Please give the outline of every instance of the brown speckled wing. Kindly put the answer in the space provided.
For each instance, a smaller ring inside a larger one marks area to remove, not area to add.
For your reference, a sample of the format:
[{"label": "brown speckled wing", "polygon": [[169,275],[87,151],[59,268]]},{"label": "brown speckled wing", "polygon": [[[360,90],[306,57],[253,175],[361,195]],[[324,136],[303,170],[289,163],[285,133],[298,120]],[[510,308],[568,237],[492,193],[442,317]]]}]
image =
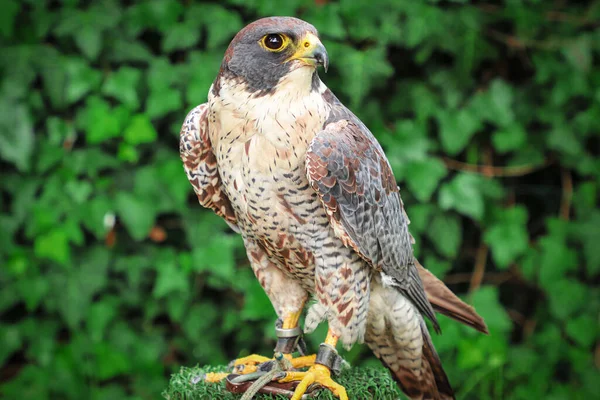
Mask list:
[{"label": "brown speckled wing", "polygon": [[408,231],[408,221],[404,212],[397,184],[385,155],[374,137],[363,124],[347,110],[347,118],[342,118],[328,124],[312,141],[307,154],[306,165],[308,178],[314,190],[318,193],[337,236],[341,238],[345,245],[351,247],[376,270],[381,271],[388,276],[404,295],[414,303],[420,312],[431,320],[438,331],[439,327],[434,312],[426,296],[416,267],[411,244],[412,239]]},{"label": "brown speckled wing", "polygon": [[192,185],[201,205],[212,210],[224,219],[237,232],[237,219],[229,201],[222,187],[221,179],[218,170],[216,157],[213,152],[210,140],[208,136],[208,104],[204,103],[194,108],[187,115],[180,132],[180,154],[188,179]]}]

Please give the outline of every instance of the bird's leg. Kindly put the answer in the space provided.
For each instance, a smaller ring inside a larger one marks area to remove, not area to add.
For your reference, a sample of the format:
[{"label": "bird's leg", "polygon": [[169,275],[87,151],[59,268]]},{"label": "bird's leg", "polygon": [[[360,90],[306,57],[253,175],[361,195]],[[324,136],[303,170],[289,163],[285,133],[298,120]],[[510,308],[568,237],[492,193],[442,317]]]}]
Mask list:
[{"label": "bird's leg", "polygon": [[[298,311],[289,313],[279,323],[282,325],[276,327],[276,332],[278,339],[277,344],[274,351],[282,353],[285,358],[289,360],[294,369],[306,367],[313,365],[317,355],[301,356],[293,359],[292,354],[296,349],[302,335],[302,331],[298,324],[301,313],[301,309]],[[233,361],[234,372],[238,374],[247,374],[255,372],[262,368],[268,370],[274,359],[254,354]]]},{"label": "bird's leg", "polygon": [[280,383],[300,381],[293,394],[292,400],[300,400],[311,384],[317,384],[328,389],[341,400],[349,400],[345,388],[334,381],[331,377],[331,370],[339,368],[338,360],[340,359],[335,348],[339,338],[329,330],[325,342],[321,344],[318,352],[312,366],[306,372],[292,371],[287,371],[285,377],[279,380]]}]

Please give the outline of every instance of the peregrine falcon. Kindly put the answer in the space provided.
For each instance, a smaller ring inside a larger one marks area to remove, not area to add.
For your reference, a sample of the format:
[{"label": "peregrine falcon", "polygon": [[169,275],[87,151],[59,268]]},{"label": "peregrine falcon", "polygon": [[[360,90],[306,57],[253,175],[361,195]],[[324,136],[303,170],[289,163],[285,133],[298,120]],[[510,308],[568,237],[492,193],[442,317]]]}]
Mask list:
[{"label": "peregrine falcon", "polygon": [[[258,20],[240,31],[228,47],[219,72],[208,94],[208,102],[195,107],[186,117],[180,135],[180,151],[186,173],[202,205],[213,210],[242,236],[252,269],[283,324],[277,330],[279,351],[283,351],[297,370],[288,372],[279,382],[299,381],[293,399],[299,400],[309,384],[315,383],[329,389],[341,399],[347,399],[346,390],[331,377],[331,357],[339,340],[345,347],[364,342],[390,371],[402,390],[412,399],[452,399],[454,394],[431,340],[425,321],[429,318],[434,329],[440,331],[434,309],[483,332],[488,332],[482,318],[418,263],[413,254],[413,239],[408,230],[409,219],[406,215],[395,178],[382,148],[370,131],[322,82],[317,72],[319,65],[327,70],[329,58],[315,28],[307,22],[292,17],[272,17]],[[322,321],[328,322],[328,334],[316,355],[293,358],[289,338],[297,338],[302,332],[298,325],[301,314],[309,303],[303,332],[311,332]],[[237,360],[236,364],[251,366],[271,359],[255,355]]]}]

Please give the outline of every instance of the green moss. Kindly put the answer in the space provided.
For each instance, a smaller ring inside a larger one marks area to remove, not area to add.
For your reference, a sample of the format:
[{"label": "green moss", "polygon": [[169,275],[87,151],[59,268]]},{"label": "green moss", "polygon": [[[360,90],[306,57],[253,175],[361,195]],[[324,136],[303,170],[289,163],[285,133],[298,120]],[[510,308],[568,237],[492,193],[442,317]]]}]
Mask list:
[{"label": "green moss", "polygon": [[[239,399],[242,395],[235,395],[226,391],[224,383],[206,383],[199,377],[208,372],[224,372],[226,367],[181,367],[179,372],[172,375],[168,387],[163,393],[163,397],[169,400],[204,400],[208,399],[223,400],[230,400]],[[401,395],[399,389],[386,370],[382,368],[351,368],[344,370],[335,380],[346,388],[349,398],[358,400],[365,399],[398,399]],[[328,390],[322,390],[315,396],[315,400],[335,400],[336,398]],[[281,396],[259,395],[255,399],[283,400],[287,398]]]}]

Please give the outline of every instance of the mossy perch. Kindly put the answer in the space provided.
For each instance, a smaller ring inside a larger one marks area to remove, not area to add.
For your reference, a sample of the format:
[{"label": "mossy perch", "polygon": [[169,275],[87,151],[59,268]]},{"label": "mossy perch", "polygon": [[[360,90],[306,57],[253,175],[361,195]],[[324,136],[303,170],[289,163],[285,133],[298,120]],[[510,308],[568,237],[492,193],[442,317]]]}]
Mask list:
[{"label": "mossy perch", "polygon": [[[181,367],[180,371],[171,377],[168,388],[162,393],[164,398],[171,400],[239,400],[242,395],[235,395],[226,391],[224,383],[206,383],[199,377],[208,372],[221,372],[226,371],[225,367]],[[380,400],[389,400],[403,398],[396,384],[384,368],[347,368],[335,380],[346,388],[349,398],[355,400],[365,400],[369,399]],[[337,400],[328,390],[322,390],[313,399],[318,400]],[[281,396],[257,395],[255,399],[270,400],[283,400],[287,398]]]}]

